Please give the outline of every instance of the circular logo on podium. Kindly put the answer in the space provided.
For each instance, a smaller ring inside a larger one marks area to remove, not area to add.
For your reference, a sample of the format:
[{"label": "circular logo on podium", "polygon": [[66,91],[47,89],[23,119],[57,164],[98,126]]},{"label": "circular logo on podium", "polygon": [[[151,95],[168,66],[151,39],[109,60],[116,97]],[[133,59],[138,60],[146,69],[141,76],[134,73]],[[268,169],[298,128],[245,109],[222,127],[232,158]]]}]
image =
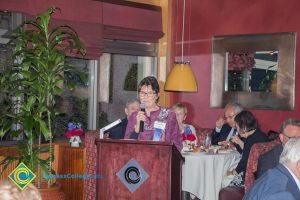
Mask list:
[{"label": "circular logo on podium", "polygon": [[135,184],[139,183],[141,178],[140,176],[140,172],[138,168],[133,166],[132,166],[128,168],[127,168],[124,174],[126,181],[131,184]]}]

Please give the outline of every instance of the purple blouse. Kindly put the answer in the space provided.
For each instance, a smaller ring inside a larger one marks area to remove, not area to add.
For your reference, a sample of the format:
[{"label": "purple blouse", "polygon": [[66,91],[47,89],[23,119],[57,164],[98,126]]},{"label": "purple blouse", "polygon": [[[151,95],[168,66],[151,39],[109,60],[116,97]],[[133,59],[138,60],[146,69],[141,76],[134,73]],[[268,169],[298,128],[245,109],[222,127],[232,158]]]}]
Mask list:
[{"label": "purple blouse", "polygon": [[[158,120],[158,119],[162,120],[162,115],[167,116],[163,120],[166,124],[161,141],[172,142],[180,152],[183,146],[182,143],[182,138],[179,132],[179,127],[177,122],[175,113],[169,110],[160,107],[157,111],[154,111],[150,112],[150,116],[146,116],[146,120],[144,123],[144,131],[138,134],[138,140],[151,140],[153,139],[154,131],[154,122]],[[125,139],[129,139],[132,133],[134,133],[134,128],[135,130],[137,112],[133,112],[135,113],[132,113],[128,120],[128,123],[126,129],[125,135]]]}]

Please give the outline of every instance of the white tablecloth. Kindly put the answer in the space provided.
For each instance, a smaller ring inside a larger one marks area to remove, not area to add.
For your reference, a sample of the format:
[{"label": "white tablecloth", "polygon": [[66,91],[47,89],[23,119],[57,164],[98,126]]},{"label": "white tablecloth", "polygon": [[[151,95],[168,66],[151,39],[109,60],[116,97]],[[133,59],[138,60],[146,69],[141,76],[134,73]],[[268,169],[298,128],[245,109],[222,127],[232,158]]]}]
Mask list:
[{"label": "white tablecloth", "polygon": [[218,200],[218,195],[220,188],[221,190],[222,181],[226,175],[227,171],[232,168],[236,166],[240,158],[240,154],[236,151],[229,152],[231,153],[210,154],[202,152],[203,153],[195,153],[191,152],[187,153],[181,153],[185,158],[185,162],[182,169],[182,190],[190,193],[196,196],[202,200]]}]

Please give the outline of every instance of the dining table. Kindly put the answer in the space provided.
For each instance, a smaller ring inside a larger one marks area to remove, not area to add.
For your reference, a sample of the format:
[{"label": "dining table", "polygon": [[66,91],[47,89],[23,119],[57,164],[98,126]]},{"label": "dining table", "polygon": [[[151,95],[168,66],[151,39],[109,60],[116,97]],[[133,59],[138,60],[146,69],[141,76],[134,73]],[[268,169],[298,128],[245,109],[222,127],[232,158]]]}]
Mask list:
[{"label": "dining table", "polygon": [[185,162],[182,167],[182,190],[191,194],[202,200],[218,200],[218,195],[223,183],[224,187],[224,182],[228,181],[227,171],[235,168],[237,165],[241,157],[241,155],[235,150],[227,149],[229,150],[220,150],[217,152],[212,151],[206,152],[182,152],[182,156],[185,158]]}]

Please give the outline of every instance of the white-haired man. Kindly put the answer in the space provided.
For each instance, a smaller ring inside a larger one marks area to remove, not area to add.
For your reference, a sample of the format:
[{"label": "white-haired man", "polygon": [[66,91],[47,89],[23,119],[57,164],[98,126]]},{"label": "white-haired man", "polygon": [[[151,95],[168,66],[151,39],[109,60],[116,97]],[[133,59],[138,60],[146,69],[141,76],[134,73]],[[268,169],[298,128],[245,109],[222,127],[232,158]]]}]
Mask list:
[{"label": "white-haired man", "polygon": [[219,117],[216,122],[216,127],[213,131],[212,136],[212,144],[214,145],[221,144],[225,144],[229,143],[229,141],[232,137],[236,138],[234,142],[236,143],[237,150],[241,152],[241,150],[239,147],[241,142],[242,144],[243,142],[240,137],[235,136],[236,132],[235,126],[235,122],[234,120],[236,115],[243,111],[243,107],[240,104],[236,103],[228,103],[225,107],[224,112],[224,116]]},{"label": "white-haired man", "polygon": [[260,178],[256,181],[254,185],[244,198],[244,200],[300,200],[300,136],[295,138],[291,138],[284,146],[283,152],[280,156],[279,164],[274,168],[269,170]]}]

